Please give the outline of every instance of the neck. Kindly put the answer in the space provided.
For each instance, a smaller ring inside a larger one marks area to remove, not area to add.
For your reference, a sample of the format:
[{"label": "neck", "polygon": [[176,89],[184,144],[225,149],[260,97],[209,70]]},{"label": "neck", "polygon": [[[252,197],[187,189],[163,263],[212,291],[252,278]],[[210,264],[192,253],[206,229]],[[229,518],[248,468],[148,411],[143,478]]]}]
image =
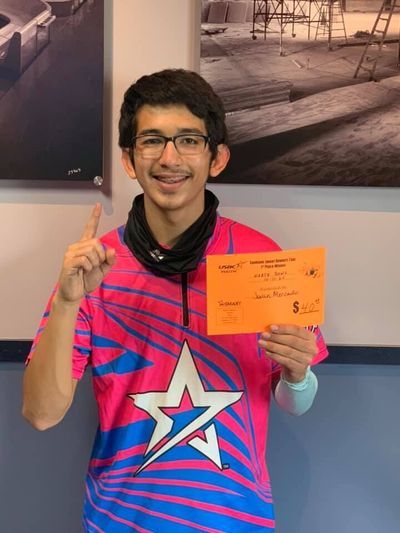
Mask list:
[{"label": "neck", "polygon": [[201,209],[189,212],[182,212],[179,210],[161,211],[148,201],[147,200],[146,196],[144,204],[146,219],[150,229],[155,239],[159,244],[173,247],[178,241],[181,235],[200,217],[204,210],[204,202]]}]

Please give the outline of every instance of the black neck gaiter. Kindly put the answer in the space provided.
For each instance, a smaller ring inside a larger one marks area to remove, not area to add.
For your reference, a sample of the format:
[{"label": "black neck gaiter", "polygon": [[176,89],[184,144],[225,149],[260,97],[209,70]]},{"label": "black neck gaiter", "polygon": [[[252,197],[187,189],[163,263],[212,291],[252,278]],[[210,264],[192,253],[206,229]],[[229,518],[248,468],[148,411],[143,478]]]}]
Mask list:
[{"label": "black neck gaiter", "polygon": [[143,194],[136,196],[133,203],[124,232],[124,241],[134,256],[147,268],[155,273],[163,275],[170,275],[186,273],[195,270],[202,258],[208,242],[213,233],[217,218],[217,207],[219,203],[218,199],[211,191],[205,190],[205,208],[202,214],[180,237],[177,243],[170,249],[164,248],[155,240],[147,223],[145,215]]}]

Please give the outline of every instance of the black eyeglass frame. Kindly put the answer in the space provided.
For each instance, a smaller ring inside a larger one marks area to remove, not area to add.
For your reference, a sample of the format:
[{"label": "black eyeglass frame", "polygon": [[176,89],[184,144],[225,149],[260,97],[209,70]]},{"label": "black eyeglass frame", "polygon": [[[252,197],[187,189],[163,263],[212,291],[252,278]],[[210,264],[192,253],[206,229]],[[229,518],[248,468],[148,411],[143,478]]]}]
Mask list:
[{"label": "black eyeglass frame", "polygon": [[204,143],[203,152],[209,143],[209,146],[211,141],[210,136],[205,135],[197,133],[184,133],[178,134],[174,136],[167,136],[160,134],[154,134],[148,133],[150,134],[143,134],[132,137],[132,147],[136,149],[136,141],[137,139],[154,137],[164,139],[164,144],[161,151],[160,149],[160,155],[164,151],[166,146],[168,142],[172,142],[177,152],[181,155],[189,155],[187,154],[181,154],[176,144],[176,139],[183,137],[195,137],[204,139]]}]

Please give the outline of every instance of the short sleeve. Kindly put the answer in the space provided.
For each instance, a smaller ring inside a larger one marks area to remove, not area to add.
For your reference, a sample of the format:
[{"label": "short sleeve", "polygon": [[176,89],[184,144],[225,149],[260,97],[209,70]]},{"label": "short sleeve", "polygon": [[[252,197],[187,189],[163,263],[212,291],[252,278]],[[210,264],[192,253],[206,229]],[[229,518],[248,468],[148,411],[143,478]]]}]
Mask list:
[{"label": "short sleeve", "polygon": [[322,334],[320,328],[317,326],[310,326],[308,329],[314,332],[315,338],[316,336],[317,347],[318,351],[311,364],[313,365],[317,364],[323,360],[328,357],[329,353]]},{"label": "short sleeve", "polygon": [[[87,300],[85,297],[82,301],[78,314],[75,330],[72,358],[72,378],[80,380],[84,374],[85,370],[91,359],[91,316]],[[44,330],[48,320],[52,303],[56,291],[56,287],[50,297],[42,317],[29,354],[26,360],[26,365],[34,356],[36,347]]]}]

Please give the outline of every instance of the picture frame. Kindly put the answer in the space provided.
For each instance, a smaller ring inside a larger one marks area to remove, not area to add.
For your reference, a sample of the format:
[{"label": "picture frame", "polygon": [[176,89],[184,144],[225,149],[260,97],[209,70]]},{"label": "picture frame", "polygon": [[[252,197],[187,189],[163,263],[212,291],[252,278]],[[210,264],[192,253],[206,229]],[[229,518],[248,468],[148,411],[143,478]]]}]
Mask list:
[{"label": "picture frame", "polygon": [[103,169],[103,88],[104,0],[52,0],[48,2],[37,0],[0,0],[0,154],[0,179],[33,182],[49,181],[54,182],[94,181],[96,185],[101,185]]},{"label": "picture frame", "polygon": [[[229,168],[220,176],[219,183],[373,187],[400,187],[400,83],[398,26],[400,22],[399,8],[387,0],[334,0],[330,3],[319,0],[284,2],[274,0],[220,1],[203,1],[201,13],[201,47],[200,72],[222,98],[226,109],[231,161]],[[388,27],[382,26],[388,17],[390,21]]]}]

